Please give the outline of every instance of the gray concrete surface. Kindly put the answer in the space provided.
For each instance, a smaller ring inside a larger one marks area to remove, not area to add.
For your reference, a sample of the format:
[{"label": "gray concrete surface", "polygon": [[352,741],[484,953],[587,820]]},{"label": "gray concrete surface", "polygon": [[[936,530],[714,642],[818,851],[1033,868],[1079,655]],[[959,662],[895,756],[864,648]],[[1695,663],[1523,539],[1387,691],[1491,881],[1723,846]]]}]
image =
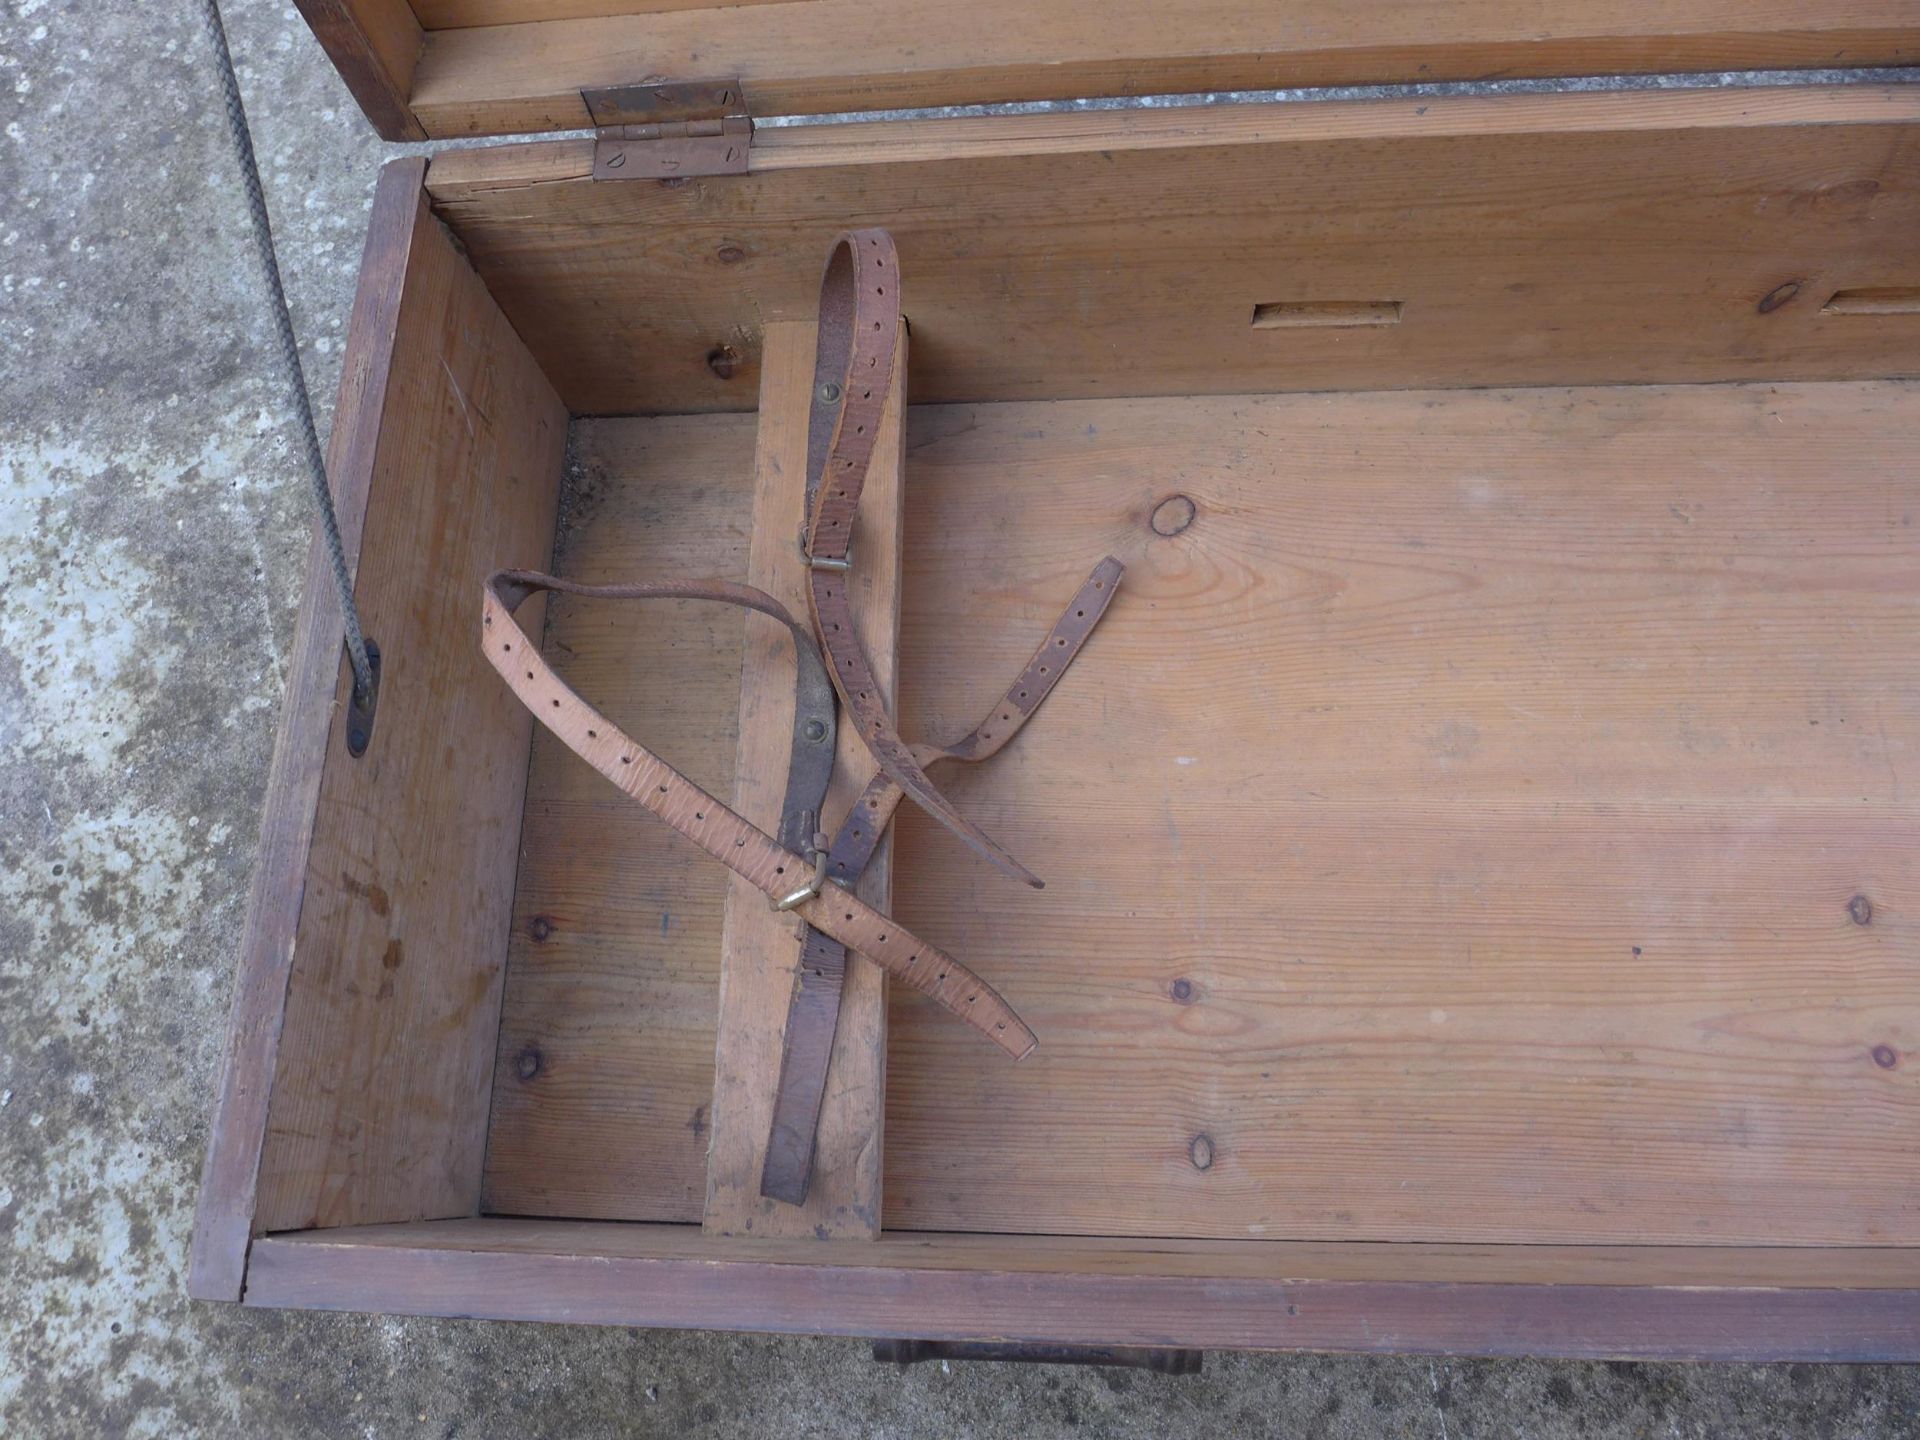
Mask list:
[{"label": "gray concrete surface", "polygon": [[[267,331],[205,47],[189,7],[10,0],[0,15],[0,761],[0,1428],[8,1437],[125,1435],[610,1436],[1169,1436],[1894,1436],[1920,1430],[1920,1373],[1891,1369],[1709,1367],[1216,1357],[1197,1381],[1054,1369],[881,1370],[854,1343],[265,1313],[186,1303],[182,1285],[189,1222],[309,522],[273,384]],[[290,5],[229,0],[230,27],[257,129],[295,309],[324,423],[331,401],[374,172],[383,153]]]}]

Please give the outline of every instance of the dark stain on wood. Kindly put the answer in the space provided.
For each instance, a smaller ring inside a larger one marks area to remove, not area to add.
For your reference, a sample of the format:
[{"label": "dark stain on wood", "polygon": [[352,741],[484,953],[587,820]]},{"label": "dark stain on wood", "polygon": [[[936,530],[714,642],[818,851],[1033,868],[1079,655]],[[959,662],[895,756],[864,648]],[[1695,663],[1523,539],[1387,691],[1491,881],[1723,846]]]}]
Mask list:
[{"label": "dark stain on wood", "polygon": [[343,871],[341,875],[342,886],[350,894],[366,900],[375,915],[385,917],[391,913],[391,902],[388,893],[377,883],[356,881],[350,874]]}]

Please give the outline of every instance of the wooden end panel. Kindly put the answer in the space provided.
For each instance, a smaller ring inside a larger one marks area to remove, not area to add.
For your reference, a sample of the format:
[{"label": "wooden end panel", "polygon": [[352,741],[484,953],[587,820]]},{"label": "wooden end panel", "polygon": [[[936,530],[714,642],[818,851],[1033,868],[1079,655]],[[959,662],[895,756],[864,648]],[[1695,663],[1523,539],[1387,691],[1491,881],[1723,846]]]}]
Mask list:
[{"label": "wooden end panel", "polygon": [[[1920,286],[1920,86],[1875,88],[1519,96],[1480,100],[1275,106],[762,130],[749,173],[664,186],[596,183],[584,177],[591,145],[553,143],[437,158],[428,178],[437,203],[574,410],[593,413],[752,409],[763,324],[808,316],[817,302],[819,255],[848,224],[887,225],[900,248],[904,305],[915,329],[915,402],[1512,385],[1875,378],[1912,372],[1920,315],[1822,313],[1830,295]],[[724,345],[738,353],[716,368],[706,358]],[[1273,326],[1276,315],[1321,322]]]},{"label": "wooden end panel", "polygon": [[[1792,13],[1742,0],[1679,0],[1662,8],[1620,0],[1590,0],[1555,7],[1549,22],[1527,0],[1477,0],[1440,7],[1392,1],[1298,0],[1280,7],[1263,0],[1112,0],[1098,7],[986,0],[959,7],[940,0],[813,0],[809,3],[682,9],[651,0],[543,0],[535,16],[526,0],[432,0],[412,106],[431,135],[450,136],[577,127],[588,123],[580,91],[652,76],[675,81],[737,76],[756,115],[822,113],[1024,100],[1512,77],[1906,64],[1920,56],[1920,25],[1905,0],[1842,0]],[[473,27],[442,30],[441,19]]]},{"label": "wooden end panel", "polygon": [[1900,1362],[1920,1359],[1920,1293],[1912,1250],[1798,1252],[1667,1248],[1221,1245],[1157,1241],[1146,1247],[1039,1237],[889,1237],[872,1244],[724,1240],[679,1227],[477,1221],[265,1238],[258,1243],[246,1301],[263,1306],[802,1334],[1330,1352],[1703,1360]]},{"label": "wooden end panel", "polygon": [[[733,880],[727,899],[704,1225],[715,1234],[871,1236],[878,1235],[886,1058],[885,973],[855,953],[849,955],[808,1200],[798,1207],[762,1198],[760,1184],[798,950],[799,922],[770,910],[764,894]],[[805,616],[808,573],[794,539],[803,529],[807,446],[817,325],[801,321],[770,324],[764,340],[750,580]],[[858,519],[858,562],[851,578],[865,652],[890,696],[897,690],[903,503],[906,336],[903,324],[898,361]],[[743,669],[734,798],[735,809],[770,831],[777,827],[789,756],[795,683],[791,640],[774,624],[750,626],[748,662]],[[872,756],[843,716],[822,827],[831,833],[875,772]],[[885,840],[855,892],[881,909],[890,903],[891,842]]]},{"label": "wooden end panel", "polygon": [[[341,625],[326,553],[317,534],[310,549],[302,604],[288,666],[289,677],[270,774],[240,954],[224,1067],[197,1206],[187,1285],[195,1299],[240,1299],[276,1054],[341,655]],[[432,228],[422,192],[425,160],[394,160],[380,172],[351,316],[327,461],[342,538],[350,562],[357,558],[392,373],[405,280],[417,241]]]},{"label": "wooden end panel", "polygon": [[303,758],[321,767],[260,1177],[257,1230],[469,1214],[476,1208],[532,722],[480,657],[477,618],[482,579],[498,566],[545,566],[550,555],[568,417],[556,394],[441,225],[420,209],[398,305],[382,338],[391,353],[371,471],[355,590],[364,626],[384,657],[378,712],[365,756],[349,757],[343,735],[350,681],[346,665],[324,655],[337,676],[325,747]]},{"label": "wooden end panel", "polygon": [[429,136],[410,106],[409,97],[424,38],[421,25],[407,0],[294,0],[298,8],[378,134],[388,141],[419,141]]}]

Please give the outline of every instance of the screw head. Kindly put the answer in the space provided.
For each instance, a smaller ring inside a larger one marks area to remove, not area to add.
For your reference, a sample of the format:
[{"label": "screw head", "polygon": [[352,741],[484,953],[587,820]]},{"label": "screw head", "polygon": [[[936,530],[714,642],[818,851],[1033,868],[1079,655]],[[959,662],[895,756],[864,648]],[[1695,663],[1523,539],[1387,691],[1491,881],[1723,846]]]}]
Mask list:
[{"label": "screw head", "polygon": [[803,729],[803,734],[808,741],[817,743],[823,740],[826,734],[826,726],[822,720],[815,718],[807,721]]},{"label": "screw head", "polygon": [[829,381],[821,385],[817,393],[820,402],[829,405],[838,403],[842,394],[842,388],[837,382]]}]

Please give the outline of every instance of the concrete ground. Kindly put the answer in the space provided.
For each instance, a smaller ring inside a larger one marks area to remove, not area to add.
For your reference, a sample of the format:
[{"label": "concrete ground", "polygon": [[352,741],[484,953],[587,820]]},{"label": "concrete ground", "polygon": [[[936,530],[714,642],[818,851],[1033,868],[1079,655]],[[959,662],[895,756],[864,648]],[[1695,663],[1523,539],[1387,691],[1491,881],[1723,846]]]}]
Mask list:
[{"label": "concrete ground", "polygon": [[[882,1370],[855,1343],[278,1313],[189,1304],[182,1293],[188,1232],[309,523],[218,105],[209,56],[190,6],[103,6],[83,0],[8,0],[0,22],[0,740],[0,1428],[6,1435],[503,1436],[939,1435],[1686,1436],[1893,1436],[1920,1432],[1920,1371],[1888,1368],[1746,1367],[1213,1357],[1198,1380],[1037,1367]],[[275,0],[228,0],[229,24],[253,113],[310,379],[326,423],[376,167],[384,153],[293,9]]]}]

